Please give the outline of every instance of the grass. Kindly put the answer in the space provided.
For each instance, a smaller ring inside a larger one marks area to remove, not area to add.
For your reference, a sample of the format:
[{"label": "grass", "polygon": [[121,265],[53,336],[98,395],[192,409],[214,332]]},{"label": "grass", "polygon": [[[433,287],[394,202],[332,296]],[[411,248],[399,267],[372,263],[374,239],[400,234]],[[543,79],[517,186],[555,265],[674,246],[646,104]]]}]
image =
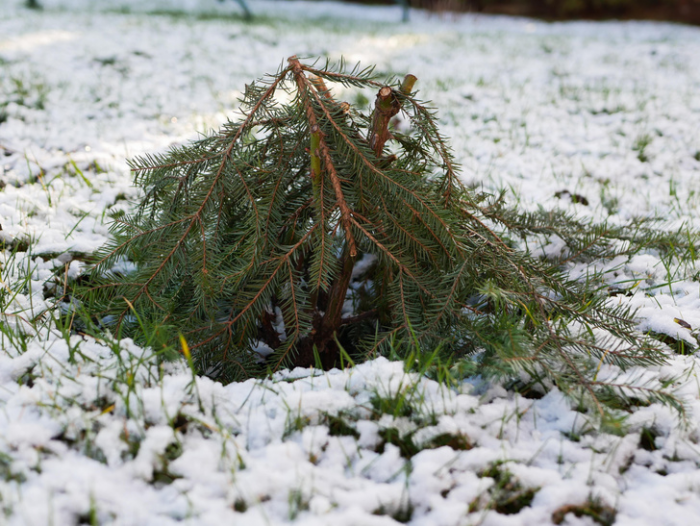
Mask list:
[{"label": "grass", "polygon": [[[119,423],[114,447],[122,448],[118,462],[134,462],[150,429],[160,424],[171,427],[174,439],[157,457],[150,485],[175,487],[183,476],[171,466],[191,449],[188,441],[198,437],[220,446],[220,478],[234,488],[246,470],[254,470],[257,462],[239,442],[237,434],[249,438],[247,424],[258,409],[269,417],[268,440],[294,443],[308,425],[326,425],[333,444],[356,444],[345,451],[344,466],[350,474],[360,456],[381,453],[390,444],[399,448],[404,468],[385,483],[407,485],[420,452],[447,447],[459,458],[481,444],[466,432],[440,433],[440,417],[459,414],[483,425],[478,431],[506,445],[522,419],[533,418],[527,409],[506,404],[492,435],[481,411],[490,408],[486,398],[470,414],[450,404],[466,390],[462,381],[479,373],[474,362],[453,360],[434,350],[409,355],[393,380],[363,381],[370,391],[364,399],[351,388],[354,368],[346,369],[351,406],[337,411],[323,407],[307,413],[279,402],[278,393],[308,380],[255,382],[247,401],[215,398],[223,395],[193,373],[181,348],[163,347],[162,328],[151,327],[141,348],[101,330],[97,323],[78,325],[78,309],[69,302],[71,284],[62,265],[51,276],[42,259],[59,257],[59,253],[37,254],[38,238],[20,229],[17,236],[3,245],[0,262],[0,357],[12,359],[13,389],[42,395],[34,405],[27,403],[26,414],[36,411],[61,427],[52,440],[101,464],[108,461],[96,437],[108,434],[110,424]],[[654,247],[642,255],[655,256],[661,265],[647,276],[632,275],[632,282],[619,284],[611,274],[604,279],[632,295],[636,291],[650,299],[670,295],[697,274],[696,234],[690,226],[699,209],[697,185],[675,174],[653,174],[653,153],[671,143],[635,120],[637,108],[650,98],[649,93],[624,91],[612,80],[578,83],[568,75],[557,76],[535,99],[531,80],[523,81],[511,104],[497,105],[492,98],[500,80],[479,70],[467,74],[456,69],[444,78],[420,80],[435,85],[433,95],[449,114],[449,134],[459,138],[459,156],[469,163],[473,153],[496,152],[475,167],[490,174],[492,187],[510,185],[525,205],[534,194],[522,180],[544,181],[532,164],[524,166],[522,175],[504,169],[515,151],[525,162],[554,144],[544,142],[536,124],[537,113],[510,121],[506,113],[524,101],[533,106],[548,98],[552,113],[563,109],[592,118],[585,123],[597,131],[598,122],[611,117],[621,117],[616,141],[588,168],[559,161],[551,203],[564,207],[579,203],[591,213],[602,210],[611,216],[637,208],[640,214],[689,219],[681,233],[688,239],[684,247],[666,245],[667,256]],[[76,188],[105,191],[104,167],[66,155],[64,163],[41,171],[29,151],[9,154],[0,149],[0,165],[12,163],[12,170],[26,169],[28,176],[16,185],[38,190],[54,212],[66,205]],[[57,86],[46,76],[22,73],[21,64],[0,59],[0,127],[12,119],[24,120],[23,111],[48,112]],[[538,489],[524,486],[501,460],[477,471],[482,480],[493,483],[470,504],[471,513],[517,514],[531,504]],[[174,12],[157,15],[173,24],[190,24],[206,29],[225,24],[241,41],[260,27],[279,34],[254,38],[263,47],[285,42],[290,23],[262,16],[244,26],[237,15],[202,14],[196,17]],[[36,463],[21,463],[16,451],[0,451],[0,515],[10,516],[14,497],[7,487],[21,487],[28,479],[41,480],[41,462],[57,455],[31,446]],[[615,523],[615,509],[592,497],[584,503],[570,503],[552,512],[552,522],[562,524],[569,513],[605,525]],[[312,497],[301,479],[277,495],[288,511],[286,518],[301,523],[311,510]],[[332,18],[321,23],[301,22],[293,29],[297,33],[314,32],[320,24],[331,34],[354,37],[368,32],[384,37],[381,24],[354,25]],[[602,434],[627,435],[624,419],[617,413],[617,420],[579,427],[569,438],[578,446]],[[374,510],[399,522],[409,522],[421,510],[403,489],[400,496]],[[618,179],[611,157],[628,153],[643,166],[647,179]],[[516,397],[527,405],[545,394],[529,381],[515,381],[498,400]],[[360,419],[381,424],[375,452],[358,447]],[[111,515],[97,496],[90,494],[79,522],[94,524]],[[267,505],[267,496],[245,496],[231,498],[230,508],[241,514]],[[497,46],[489,34],[464,35],[459,45],[478,47],[487,58]],[[696,348],[667,334],[655,334],[690,361]],[[525,42],[548,56],[560,51],[550,37],[535,37]],[[64,240],[75,240],[94,215],[82,212],[67,232]],[[640,431],[639,448],[658,452],[654,426]],[[382,68],[400,71],[406,56],[398,45]],[[676,161],[699,162],[697,143],[685,154],[673,152]],[[663,200],[645,194],[656,180],[665,190]],[[179,374],[189,380],[178,389],[167,390],[167,382]],[[499,44],[504,57],[519,56],[512,43]],[[108,55],[98,67],[111,69],[120,63]],[[470,98],[455,95],[456,102],[442,96],[468,88]],[[26,208],[24,220],[39,219],[37,208]],[[418,430],[434,429],[432,438],[419,441]],[[425,387],[433,380],[441,386],[438,397]],[[150,15],[138,14],[128,19],[147,21]],[[65,184],[63,193],[52,193],[60,181]],[[81,429],[75,429],[74,414],[80,414]],[[574,465],[562,456],[562,471]],[[171,412],[168,399],[181,396]],[[631,274],[623,262],[615,271]],[[370,95],[354,102],[371,105]],[[9,230],[8,219],[1,218],[5,233]],[[259,402],[268,392],[270,406]],[[328,461],[322,449],[318,464]],[[568,195],[553,197],[564,187]],[[331,374],[320,378],[333,384]],[[270,414],[280,410],[282,421]]]},{"label": "grass", "polygon": [[31,74],[3,76],[0,80],[0,110],[4,110],[5,120],[10,116],[6,108],[11,104],[34,110],[45,110],[50,88],[39,73],[33,72]]},{"label": "grass", "polygon": [[479,473],[478,477],[492,479],[493,483],[486,492],[470,503],[468,510],[472,513],[482,510],[492,510],[504,515],[512,515],[518,513],[525,507],[529,506],[540,488],[529,488],[523,487],[519,480],[508,470],[504,463],[499,461],[494,463],[488,468]]},{"label": "grass", "polygon": [[639,161],[644,163],[649,161],[649,158],[646,152],[648,146],[652,143],[653,139],[652,135],[647,133],[637,137],[633,143],[632,150],[637,152],[637,157]]},{"label": "grass", "polygon": [[602,503],[601,499],[589,498],[587,502],[579,505],[566,505],[559,508],[552,514],[552,522],[558,525],[563,523],[568,514],[572,514],[579,518],[586,517],[590,518],[594,522],[602,526],[611,526],[615,523],[616,513],[615,509]]}]

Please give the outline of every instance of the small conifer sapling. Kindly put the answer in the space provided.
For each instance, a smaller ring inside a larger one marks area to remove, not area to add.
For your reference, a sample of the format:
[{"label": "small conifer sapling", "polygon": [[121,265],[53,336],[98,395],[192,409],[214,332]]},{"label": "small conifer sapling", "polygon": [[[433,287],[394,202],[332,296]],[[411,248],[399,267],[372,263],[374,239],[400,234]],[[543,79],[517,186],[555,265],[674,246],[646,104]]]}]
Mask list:
[{"label": "small conifer sapling", "polygon": [[[276,74],[247,86],[242,103],[242,117],[205,138],[160,155],[147,155],[131,162],[136,181],[146,193],[133,212],[114,221],[114,240],[102,249],[93,271],[88,303],[90,311],[107,327],[138,337],[147,327],[165,330],[175,343],[179,332],[186,338],[200,371],[225,380],[235,380],[295,365],[337,365],[341,351],[357,358],[373,357],[390,349],[400,354],[418,346],[428,352],[438,347],[448,356],[465,357],[486,373],[514,375],[520,371],[599,402],[613,392],[644,398],[655,393],[598,381],[594,373],[605,362],[623,367],[661,363],[664,355],[637,332],[629,311],[606,304],[608,299],[565,277],[554,263],[535,258],[516,247],[519,238],[542,228],[541,224],[504,206],[501,200],[469,190],[460,181],[451,151],[438,129],[435,114],[413,94],[415,77],[408,75],[399,83],[379,83],[369,69],[306,65],[293,56]],[[338,98],[354,89],[373,89],[378,94],[369,116]],[[118,273],[111,269],[125,258],[136,264],[132,273]],[[392,123],[400,113],[409,126],[401,133]]]}]

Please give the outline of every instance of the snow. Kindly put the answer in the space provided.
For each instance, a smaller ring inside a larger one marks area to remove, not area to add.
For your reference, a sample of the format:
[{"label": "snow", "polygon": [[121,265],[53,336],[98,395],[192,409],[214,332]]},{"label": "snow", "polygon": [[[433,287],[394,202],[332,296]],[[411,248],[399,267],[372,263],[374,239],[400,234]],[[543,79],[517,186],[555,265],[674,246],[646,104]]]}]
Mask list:
[{"label": "snow", "polygon": [[[273,71],[290,55],[362,61],[387,74],[415,73],[422,98],[433,100],[467,182],[492,190],[502,188],[525,209],[556,208],[619,225],[638,218],[659,218],[665,228],[685,231],[696,242],[700,213],[700,29],[660,23],[581,22],[548,24],[527,19],[481,16],[437,16],[413,10],[409,24],[401,24],[399,7],[361,7],[328,2],[250,1],[258,20],[243,24],[234,1],[221,4],[207,0],[43,0],[44,12],[24,10],[22,0],[5,0],[0,6],[0,214],[1,238],[24,242],[22,251],[0,253],[5,310],[0,345],[0,524],[29,525],[94,523],[119,525],[220,524],[391,525],[404,515],[413,526],[552,524],[553,512],[594,500],[615,510],[618,525],[684,525],[700,523],[700,392],[694,355],[673,355],[666,366],[628,372],[630,380],[654,384],[666,380],[688,405],[688,421],[660,404],[636,408],[621,427],[602,426],[555,389],[540,399],[529,399],[474,378],[453,389],[405,371],[403,365],[380,358],[343,371],[296,370],[225,386],[206,378],[193,378],[185,362],[161,363],[152,349],[141,349],[131,341],[64,334],[51,318],[53,300],[44,291],[61,292],[66,279],[80,276],[83,258],[107,241],[109,220],[138,196],[126,159],[190,140],[232,117],[245,83]],[[636,309],[640,328],[668,335],[697,348],[700,323],[700,270],[694,261],[663,260],[651,249],[636,256],[592,263],[612,289],[624,292],[610,298]],[[532,501],[512,515],[493,509],[504,490],[503,473],[510,473],[517,491],[531,491]],[[405,395],[410,415],[378,412],[372,401]],[[419,450],[410,459],[385,438],[391,432]],[[538,247],[548,255],[562,253],[562,240],[552,237]],[[568,513],[562,525],[593,525],[592,518]],[[460,438],[461,449],[434,442],[444,435]],[[570,275],[579,276],[591,268],[571,263]],[[601,368],[600,377],[614,377],[619,371]],[[11,340],[8,334],[22,330],[27,338]]]}]

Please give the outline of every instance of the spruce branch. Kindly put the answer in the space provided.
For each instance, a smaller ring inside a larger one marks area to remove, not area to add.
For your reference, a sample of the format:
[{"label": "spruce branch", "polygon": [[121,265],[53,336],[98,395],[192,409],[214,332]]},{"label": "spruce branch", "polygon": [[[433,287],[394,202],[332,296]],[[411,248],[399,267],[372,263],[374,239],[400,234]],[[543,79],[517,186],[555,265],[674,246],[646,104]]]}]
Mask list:
[{"label": "spruce branch", "polygon": [[[312,177],[317,178],[321,174],[320,159],[324,161],[325,167],[328,172],[342,217],[344,229],[349,250],[350,257],[354,258],[357,254],[355,243],[350,227],[351,212],[345,200],[340,181],[332,160],[312,106],[308,99],[303,99],[312,138]],[[311,93],[318,103],[323,104],[319,97],[323,96],[330,102],[335,103],[322,80],[318,77],[313,77],[317,81],[313,82],[304,74],[303,67],[295,56],[289,59],[290,66],[293,68],[294,74],[300,93],[304,94]],[[322,91],[319,95],[319,87]]]}]

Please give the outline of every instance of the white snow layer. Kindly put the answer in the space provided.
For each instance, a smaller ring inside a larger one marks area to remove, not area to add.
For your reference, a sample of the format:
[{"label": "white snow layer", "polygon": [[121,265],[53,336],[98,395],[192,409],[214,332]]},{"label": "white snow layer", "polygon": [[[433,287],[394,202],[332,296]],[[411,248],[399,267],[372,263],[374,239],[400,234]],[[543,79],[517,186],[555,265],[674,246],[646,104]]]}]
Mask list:
[{"label": "white snow layer", "polygon": [[[559,207],[582,216],[622,223],[639,218],[660,217],[669,229],[685,229],[696,244],[700,213],[700,29],[653,23],[543,23],[525,19],[479,16],[436,17],[413,10],[411,23],[401,24],[399,7],[364,8],[327,2],[249,1],[258,19],[244,24],[235,1],[219,4],[211,0],[42,0],[44,11],[26,11],[23,0],[2,0],[0,18],[0,236],[28,250],[0,253],[1,288],[7,302],[0,344],[0,525],[113,524],[117,525],[220,524],[390,525],[400,520],[427,526],[475,525],[596,524],[582,509],[614,514],[618,525],[688,525],[700,523],[699,392],[695,357],[674,355],[666,367],[634,373],[649,381],[670,380],[691,411],[687,423],[659,404],[635,409],[621,428],[597,428],[556,390],[539,400],[525,399],[498,386],[449,388],[404,372],[401,364],[378,359],[345,371],[293,370],[266,380],[225,385],[192,376],[183,364],[158,366],[152,351],[127,341],[113,342],[62,334],[51,320],[52,301],[44,296],[81,272],[80,255],[92,252],[106,241],[111,214],[128,209],[128,200],[138,196],[125,160],[193,138],[232,116],[245,83],[275,70],[288,56],[325,57],[377,65],[379,73],[418,75],[421,96],[434,101],[467,183],[506,190],[525,209]],[[696,347],[700,315],[699,269],[694,261],[663,260],[650,251],[633,257],[594,263],[617,294],[610,299],[637,308],[640,326]],[[381,411],[373,400],[405,397],[409,412]],[[553,237],[531,249],[557,255],[566,247]],[[399,437],[414,454],[385,440],[389,432]],[[8,334],[23,328],[27,338],[11,341]],[[573,277],[588,269],[571,265]],[[503,501],[521,502],[510,511]]]}]

